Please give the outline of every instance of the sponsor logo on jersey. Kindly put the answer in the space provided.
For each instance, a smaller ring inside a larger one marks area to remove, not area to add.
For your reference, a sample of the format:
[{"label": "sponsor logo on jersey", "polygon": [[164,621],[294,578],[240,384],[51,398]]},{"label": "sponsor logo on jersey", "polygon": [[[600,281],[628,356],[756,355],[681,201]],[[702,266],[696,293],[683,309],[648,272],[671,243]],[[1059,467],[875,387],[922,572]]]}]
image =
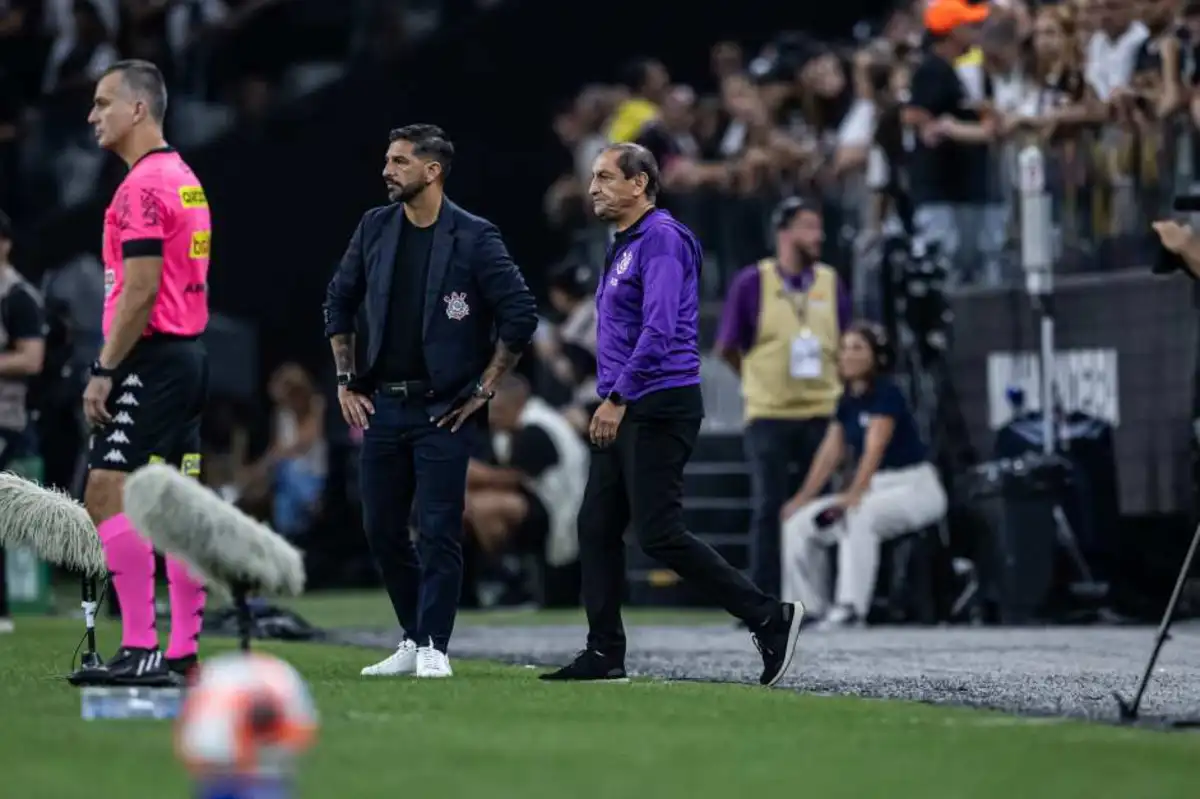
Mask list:
[{"label": "sponsor logo on jersey", "polygon": [[206,259],[210,257],[211,239],[211,232],[206,230],[192,232],[189,253],[190,257],[196,259]]},{"label": "sponsor logo on jersey", "polygon": [[199,186],[181,186],[178,191],[181,203],[184,208],[204,208],[208,207],[208,202],[203,188]]}]

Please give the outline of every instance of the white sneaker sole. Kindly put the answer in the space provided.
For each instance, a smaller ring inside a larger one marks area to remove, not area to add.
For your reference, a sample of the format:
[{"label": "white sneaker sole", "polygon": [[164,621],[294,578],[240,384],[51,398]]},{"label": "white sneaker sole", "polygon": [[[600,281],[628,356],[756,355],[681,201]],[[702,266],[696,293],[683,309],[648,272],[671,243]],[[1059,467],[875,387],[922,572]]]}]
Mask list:
[{"label": "white sneaker sole", "polygon": [[360,672],[360,676],[367,677],[378,677],[382,678],[393,677],[402,677],[413,676],[416,671],[416,667],[414,663],[411,667],[385,671],[374,671],[375,666],[366,667]]},{"label": "white sneaker sole", "polygon": [[794,602],[794,615],[789,628],[784,661],[779,671],[765,687],[773,687],[788,674],[792,666],[805,613],[803,605],[798,602]]},{"label": "white sneaker sole", "polygon": [[370,672],[363,670],[359,676],[371,678],[386,678],[407,677],[415,675],[415,671],[378,672]]},{"label": "white sneaker sole", "polygon": [[453,677],[453,672],[437,673],[423,673],[417,672],[413,675],[420,679],[443,679]]}]

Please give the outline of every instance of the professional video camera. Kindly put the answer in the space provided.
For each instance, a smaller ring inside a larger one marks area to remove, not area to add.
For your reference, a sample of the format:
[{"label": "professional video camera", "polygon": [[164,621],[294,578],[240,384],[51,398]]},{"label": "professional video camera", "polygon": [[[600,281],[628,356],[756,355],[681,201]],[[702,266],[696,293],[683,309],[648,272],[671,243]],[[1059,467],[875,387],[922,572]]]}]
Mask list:
[{"label": "professional video camera", "polygon": [[942,357],[947,348],[952,315],[945,291],[951,264],[936,242],[925,243],[905,235],[890,237],[884,241],[882,257],[886,296],[891,302],[885,304],[885,312],[892,310],[896,318],[887,320],[893,332],[901,333],[894,340],[909,338],[904,344],[918,346],[920,359],[926,362]]}]

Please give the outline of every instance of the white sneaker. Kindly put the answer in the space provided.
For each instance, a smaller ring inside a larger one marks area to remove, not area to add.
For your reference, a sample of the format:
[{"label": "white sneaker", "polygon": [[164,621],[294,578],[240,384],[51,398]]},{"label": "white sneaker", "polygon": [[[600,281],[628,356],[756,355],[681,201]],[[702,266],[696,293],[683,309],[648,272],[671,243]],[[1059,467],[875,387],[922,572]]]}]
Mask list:
[{"label": "white sneaker", "polygon": [[392,676],[413,675],[417,670],[418,650],[414,642],[406,638],[400,642],[395,652],[376,664],[363,668],[361,672],[361,676]]},{"label": "white sneaker", "polygon": [[418,678],[444,678],[453,676],[453,672],[447,655],[433,647],[431,640],[430,645],[418,648],[416,655],[416,669],[415,673]]},{"label": "white sneaker", "polygon": [[14,621],[10,618],[4,617],[0,617],[0,634],[12,633],[15,629]]}]

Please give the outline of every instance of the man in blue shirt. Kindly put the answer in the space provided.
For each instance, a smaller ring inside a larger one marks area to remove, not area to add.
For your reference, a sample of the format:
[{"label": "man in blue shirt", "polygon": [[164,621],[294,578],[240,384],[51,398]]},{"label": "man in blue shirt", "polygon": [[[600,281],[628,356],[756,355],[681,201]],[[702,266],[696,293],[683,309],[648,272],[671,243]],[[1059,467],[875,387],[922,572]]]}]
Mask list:
[{"label": "man in blue shirt", "polygon": [[610,145],[594,162],[590,193],[596,215],[617,229],[597,292],[597,383],[601,401],[588,430],[594,450],[578,524],[583,597],[589,624],[587,646],[573,662],[541,677],[548,680],[625,680],[626,640],[620,613],[625,577],[623,533],[631,524],[643,550],[707,592],[715,601],[749,626],[763,659],[762,685],[774,685],[789,670],[803,616],[803,607],[767,596],[685,528],[682,515],[683,470],[693,450],[703,416],[698,343],[700,245],[690,230],[654,204],[660,185],[657,163],[647,149],[634,143]]}]

